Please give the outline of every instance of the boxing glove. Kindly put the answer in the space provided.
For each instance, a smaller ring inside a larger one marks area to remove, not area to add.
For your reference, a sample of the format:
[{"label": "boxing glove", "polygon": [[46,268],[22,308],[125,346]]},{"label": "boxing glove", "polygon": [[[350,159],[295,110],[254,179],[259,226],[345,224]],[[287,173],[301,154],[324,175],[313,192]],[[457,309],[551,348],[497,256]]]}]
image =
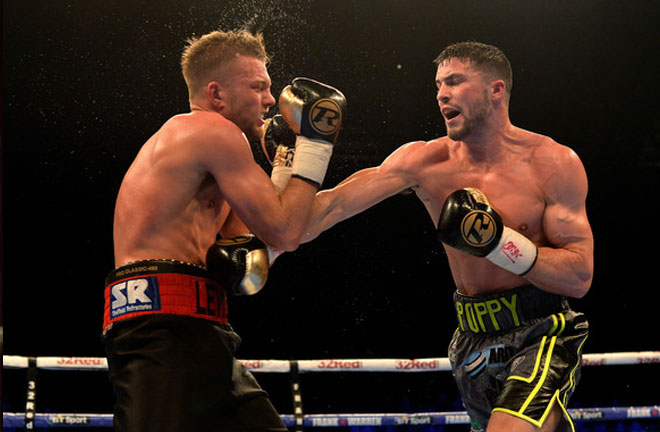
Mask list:
[{"label": "boxing glove", "polygon": [[437,230],[439,240],[450,246],[475,256],[486,258],[495,264],[517,275],[523,275],[531,269],[536,261],[538,250],[535,244],[523,235],[504,225],[499,215],[490,205],[486,197],[480,190],[473,188],[465,188],[453,192],[446,200],[442,209]]},{"label": "boxing glove", "polygon": [[296,135],[280,114],[276,114],[273,118],[266,120],[266,128],[262,142],[262,148],[268,160],[272,166],[271,179],[278,194],[282,192],[288,183],[292,173],[292,165],[295,149]]},{"label": "boxing glove", "polygon": [[279,109],[284,119],[297,135],[295,154],[292,165],[292,175],[304,178],[321,185],[323,181],[332,152],[333,146],[336,142],[342,125],[346,107],[346,99],[342,93],[335,88],[307,78],[295,78],[290,85],[284,88],[279,98]]},{"label": "boxing glove", "polygon": [[265,244],[250,233],[216,241],[207,251],[206,260],[207,269],[215,280],[230,293],[234,295],[252,295],[260,291],[266,283],[269,267],[269,252]]}]

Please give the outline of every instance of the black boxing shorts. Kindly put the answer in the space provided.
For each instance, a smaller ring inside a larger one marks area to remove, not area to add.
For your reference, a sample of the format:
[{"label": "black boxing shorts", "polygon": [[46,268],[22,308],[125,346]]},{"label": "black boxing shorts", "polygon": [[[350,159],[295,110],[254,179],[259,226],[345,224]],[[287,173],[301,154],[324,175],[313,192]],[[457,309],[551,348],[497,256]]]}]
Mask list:
[{"label": "black boxing shorts", "polygon": [[106,282],[106,302],[103,337],[108,361],[109,375],[115,395],[113,423],[115,432],[156,431],[165,432],[226,430],[264,432],[287,432],[286,428],[266,393],[251,374],[234,355],[242,341],[227,322],[227,308],[223,290],[207,277],[205,269],[189,264],[157,260],[148,260],[121,267],[112,272]]},{"label": "black boxing shorts", "polygon": [[503,412],[524,420],[540,428],[555,402],[560,406],[564,414],[557,431],[574,431],[574,425],[566,409],[567,404],[579,379],[581,367],[582,347],[588,335],[588,323],[584,315],[570,309],[566,298],[542,291],[532,286],[524,286],[492,295],[481,297],[466,296],[456,292],[454,298],[458,327],[449,346],[449,358],[464,406],[470,416],[472,431],[480,431],[486,429],[491,412]]}]

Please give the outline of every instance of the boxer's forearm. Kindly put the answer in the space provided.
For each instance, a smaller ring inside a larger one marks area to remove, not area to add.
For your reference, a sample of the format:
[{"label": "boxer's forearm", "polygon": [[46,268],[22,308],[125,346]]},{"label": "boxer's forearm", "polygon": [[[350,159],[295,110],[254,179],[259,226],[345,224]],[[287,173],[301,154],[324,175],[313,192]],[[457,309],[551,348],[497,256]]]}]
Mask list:
[{"label": "boxer's forearm", "polygon": [[381,167],[375,167],[362,170],[350,176],[334,188],[318,192],[314,202],[311,216],[301,242],[311,241],[323,232],[336,224],[365,210],[411,186],[403,177],[390,173]]},{"label": "boxer's forearm", "polygon": [[301,240],[301,243],[308,242],[314,239],[323,232],[338,223],[368,208],[356,193],[358,184],[353,183],[349,180],[358,174],[358,172],[341,183],[335,188],[318,192],[315,198],[312,211],[307,228]]},{"label": "boxer's forearm", "polygon": [[544,291],[575,298],[581,298],[587,293],[591,285],[593,274],[593,260],[580,248],[562,248],[540,247],[538,251],[538,257],[534,266],[524,277],[531,283]]}]

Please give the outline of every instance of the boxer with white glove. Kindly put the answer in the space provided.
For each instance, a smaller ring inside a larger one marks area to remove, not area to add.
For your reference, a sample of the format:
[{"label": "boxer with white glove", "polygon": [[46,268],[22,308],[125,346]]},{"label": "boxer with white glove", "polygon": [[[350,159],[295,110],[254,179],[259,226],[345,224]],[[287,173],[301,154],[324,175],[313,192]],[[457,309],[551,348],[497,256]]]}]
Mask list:
[{"label": "boxer with white glove", "polygon": [[524,275],[532,268],[536,261],[538,252],[537,247],[533,242],[523,235],[510,228],[503,225],[501,217],[491,206],[483,192],[474,188],[464,188],[456,191],[449,195],[444,204],[440,217],[437,230],[438,238],[445,244],[475,256],[486,258],[495,264],[517,275]]}]

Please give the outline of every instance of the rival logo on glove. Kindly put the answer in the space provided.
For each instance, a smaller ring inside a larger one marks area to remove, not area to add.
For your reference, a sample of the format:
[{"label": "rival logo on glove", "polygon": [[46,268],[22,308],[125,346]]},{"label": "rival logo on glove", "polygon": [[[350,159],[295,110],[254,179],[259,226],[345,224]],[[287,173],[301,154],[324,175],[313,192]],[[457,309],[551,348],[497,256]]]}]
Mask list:
[{"label": "rival logo on glove", "polygon": [[497,233],[497,229],[495,221],[487,212],[479,210],[474,210],[466,215],[461,222],[461,233],[464,240],[472,246],[481,247],[489,244],[495,237]]},{"label": "rival logo on glove", "polygon": [[332,99],[323,98],[314,103],[309,112],[309,120],[312,127],[317,133],[325,135],[334,134],[341,125],[342,117],[342,111],[339,105]]}]

